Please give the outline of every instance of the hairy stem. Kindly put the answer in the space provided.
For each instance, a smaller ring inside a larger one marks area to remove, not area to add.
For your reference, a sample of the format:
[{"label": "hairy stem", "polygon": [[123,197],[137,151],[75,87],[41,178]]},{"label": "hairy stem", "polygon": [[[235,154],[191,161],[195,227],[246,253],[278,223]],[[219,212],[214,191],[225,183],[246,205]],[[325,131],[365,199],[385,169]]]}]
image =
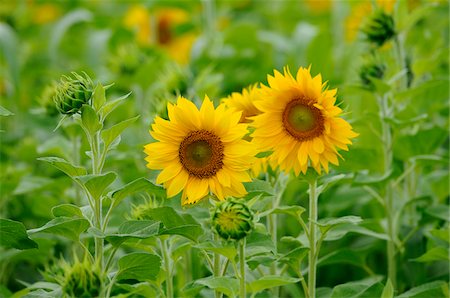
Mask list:
[{"label": "hairy stem", "polygon": [[309,298],[315,298],[316,276],[316,264],[317,260],[316,247],[316,225],[318,217],[317,208],[318,210],[318,198],[316,192],[317,185],[317,181],[315,180],[309,183],[309,243],[310,247],[309,254],[309,263],[308,284]]},{"label": "hairy stem", "polygon": [[240,241],[239,242],[239,255],[240,275],[240,296],[241,298],[245,298],[246,296],[245,271],[245,250],[246,240],[245,238]]},{"label": "hairy stem", "polygon": [[170,258],[170,253],[169,248],[167,244],[167,240],[161,240],[160,238],[161,249],[163,256],[164,263],[166,274],[166,297],[169,298],[173,298],[173,285],[172,274]]}]

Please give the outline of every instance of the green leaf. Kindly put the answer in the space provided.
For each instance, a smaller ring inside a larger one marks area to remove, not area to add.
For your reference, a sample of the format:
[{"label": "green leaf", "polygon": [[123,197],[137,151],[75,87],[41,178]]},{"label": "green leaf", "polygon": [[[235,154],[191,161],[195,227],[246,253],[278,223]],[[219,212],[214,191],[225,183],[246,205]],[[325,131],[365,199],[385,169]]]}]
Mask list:
[{"label": "green leaf", "polygon": [[159,235],[179,235],[187,238],[195,242],[196,242],[199,236],[203,234],[203,230],[201,226],[191,215],[187,214],[179,215],[173,208],[169,207],[161,207],[148,210],[145,216],[150,219],[157,221],[161,221],[164,226],[160,231]]},{"label": "green leaf", "polygon": [[208,278],[199,279],[194,282],[197,284],[203,285],[211,289],[221,292],[230,297],[236,297],[239,291],[239,282],[237,279],[229,277],[206,277]]},{"label": "green leaf", "polygon": [[248,235],[246,239],[246,254],[248,257],[264,253],[275,253],[276,249],[271,237],[269,234],[264,234],[254,231]]},{"label": "green leaf", "polygon": [[95,110],[98,111],[102,108],[106,101],[105,90],[105,88],[99,83],[98,83],[94,91],[94,93],[92,99],[92,103]]},{"label": "green leaf", "polygon": [[350,264],[359,267],[365,267],[367,252],[359,250],[354,250],[342,248],[342,249],[335,250],[319,259],[317,265],[319,266],[323,266],[335,264]]},{"label": "green leaf", "polygon": [[264,158],[269,156],[274,152],[272,151],[264,151],[266,152],[261,152],[256,155],[255,157],[260,158]]},{"label": "green leaf", "polygon": [[337,174],[331,174],[333,175],[329,175],[320,177],[320,180],[319,185],[321,185],[317,187],[317,192],[320,193],[324,192],[326,189],[335,184],[344,180],[350,180],[353,176],[353,174],[341,174],[335,175]]},{"label": "green leaf", "polygon": [[127,184],[121,188],[114,191],[109,194],[113,202],[114,206],[117,206],[123,199],[132,194],[142,191],[146,191],[151,194],[157,197],[165,197],[166,193],[164,189],[160,186],[154,184],[146,178],[139,178]]},{"label": "green leaf", "polygon": [[266,181],[256,179],[251,182],[245,183],[244,184],[246,189],[248,193],[248,196],[253,197],[259,195],[266,196],[270,196],[274,195],[274,190],[270,183]]},{"label": "green leaf", "polygon": [[450,261],[450,256],[449,251],[448,249],[441,246],[437,246],[439,247],[434,247],[430,249],[424,254],[417,258],[413,259],[413,261],[420,262],[424,262],[445,261]]},{"label": "green leaf", "polygon": [[194,246],[195,248],[202,249],[222,255],[231,260],[234,260],[237,254],[237,250],[235,246],[228,242],[224,243],[220,242],[221,243],[207,241],[209,242],[204,242]]},{"label": "green leaf", "polygon": [[56,217],[58,218],[53,219],[40,228],[33,229],[28,231],[29,234],[46,233],[53,234],[61,236],[66,237],[72,240],[77,241],[79,240],[79,235],[87,229],[90,225],[86,219],[82,218]]},{"label": "green leaf", "polygon": [[436,229],[430,230],[430,234],[435,237],[448,243],[450,243],[450,228],[445,228],[447,229]]},{"label": "green leaf", "polygon": [[14,189],[13,194],[15,195],[19,195],[37,191],[48,186],[54,182],[52,179],[46,177],[42,177],[34,176],[27,175],[27,176],[22,177],[18,186]]},{"label": "green leaf", "polygon": [[395,298],[419,298],[442,297],[449,297],[448,283],[444,281],[432,281],[434,282],[427,283],[413,288]]},{"label": "green leaf", "polygon": [[299,220],[301,216],[305,211],[306,209],[300,206],[281,206],[274,209],[270,210],[270,213],[281,214],[285,214],[289,215],[298,220]]},{"label": "green leaf", "polygon": [[358,224],[362,222],[361,218],[357,216],[343,216],[345,217],[333,218],[327,218],[319,220],[317,223],[322,233],[325,234],[336,226],[344,224],[354,224],[352,225]]},{"label": "green leaf", "polygon": [[380,297],[383,290],[383,285],[379,282],[383,279],[379,276],[374,276],[358,281],[351,282],[339,285],[335,287],[332,292],[331,298],[340,298],[344,297],[346,298],[369,297]]},{"label": "green leaf", "polygon": [[436,205],[428,207],[425,211],[428,214],[436,218],[447,221],[450,221],[450,215],[449,217],[450,211],[450,207],[449,205],[445,205],[441,204],[440,205]]},{"label": "green leaf", "polygon": [[0,107],[0,116],[10,116],[15,114],[5,108],[1,106]]},{"label": "green leaf", "polygon": [[96,132],[100,130],[102,127],[102,125],[96,112],[91,106],[87,105],[83,105],[82,109],[81,110],[81,121],[82,125],[85,130],[89,135],[94,136]]},{"label": "green leaf", "polygon": [[349,233],[356,233],[360,234],[364,236],[368,236],[384,240],[388,240],[388,236],[385,234],[376,232],[364,227],[352,224],[341,224],[336,226],[331,229],[333,230],[328,231],[326,237],[325,236],[325,241],[334,241],[340,239]]},{"label": "green leaf", "polygon": [[157,255],[146,253],[131,253],[123,257],[118,261],[119,267],[119,271],[117,274],[117,280],[125,280],[132,279],[140,281],[152,280],[156,280],[158,274],[160,270],[161,263],[161,259]]},{"label": "green leaf", "polygon": [[108,173],[97,175],[91,175],[79,176],[75,178],[85,185],[92,197],[96,200],[100,199],[105,190],[109,185],[115,181],[117,174],[113,172],[108,172]]},{"label": "green leaf", "polygon": [[77,206],[70,204],[62,204],[52,208],[51,213],[52,211],[53,216],[58,217],[83,217],[81,209]]},{"label": "green leaf", "polygon": [[114,234],[106,235],[105,239],[109,242],[116,247],[121,245],[121,244],[129,239],[145,239],[157,235],[159,231],[161,223],[159,221],[145,220],[129,220],[131,221],[126,221],[120,225],[118,230],[118,234]]},{"label": "green leaf", "polygon": [[115,141],[126,128],[137,120],[140,116],[136,116],[136,117],[131,118],[118,123],[109,128],[102,131],[102,138],[104,143],[107,149],[114,141]]},{"label": "green leaf", "polygon": [[77,218],[60,217],[53,219],[40,228],[33,229],[28,231],[30,234],[41,233],[46,233],[58,235],[74,240],[78,240],[79,236],[82,232],[86,231],[90,224],[86,219],[82,218]]},{"label": "green leaf", "polygon": [[392,177],[393,172],[391,169],[390,171],[380,176],[370,175],[364,172],[357,173],[354,179],[353,180],[353,184],[356,185],[366,185],[381,184],[387,181]]},{"label": "green leaf", "polygon": [[301,280],[300,279],[287,276],[283,276],[267,275],[269,276],[264,276],[261,278],[257,280],[253,281],[248,284],[248,291],[254,293],[260,292],[263,290],[271,288],[299,282]]},{"label": "green leaf", "polygon": [[102,114],[102,119],[105,119],[109,114],[110,113],[121,104],[123,100],[127,98],[132,92],[130,92],[114,100],[110,101],[103,105],[100,111],[101,116]]},{"label": "green leaf", "polygon": [[21,250],[34,248],[38,247],[37,243],[30,239],[29,239],[24,225],[20,222],[15,221],[7,219],[0,219],[0,245],[7,248],[15,248]]},{"label": "green leaf", "polygon": [[43,157],[41,158],[36,159],[42,161],[43,161],[48,163],[60,170],[70,177],[72,177],[86,175],[87,171],[84,167],[72,165],[71,163],[64,159],[56,157]]},{"label": "green leaf", "polygon": [[381,295],[381,298],[393,298],[394,296],[394,289],[392,283],[390,279],[388,279]]},{"label": "green leaf", "polygon": [[308,247],[297,247],[280,257],[278,261],[289,264],[290,266],[299,270],[300,270],[300,264],[303,259],[308,255],[309,249]]}]

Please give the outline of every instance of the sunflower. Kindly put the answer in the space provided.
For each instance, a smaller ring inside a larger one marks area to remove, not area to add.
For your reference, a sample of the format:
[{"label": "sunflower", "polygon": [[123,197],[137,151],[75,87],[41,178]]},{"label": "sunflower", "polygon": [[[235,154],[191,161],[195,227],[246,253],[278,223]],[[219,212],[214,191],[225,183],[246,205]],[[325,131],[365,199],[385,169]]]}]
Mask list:
[{"label": "sunflower", "polygon": [[320,174],[322,166],[327,173],[329,162],[338,166],[338,153],[336,148],[348,150],[347,144],[351,144],[350,139],[358,136],[344,119],[338,117],[343,111],[335,105],[336,97],[336,89],[330,90],[326,89],[320,74],[313,78],[310,73],[310,68],[307,69],[300,67],[295,78],[291,74],[288,68],[284,68],[284,75],[275,70],[273,76],[268,76],[269,86],[261,85],[261,100],[255,102],[256,107],[264,113],[253,117],[255,129],[253,136],[253,140],[259,147],[261,151],[273,150],[271,157],[275,163],[279,164],[281,170],[287,172],[294,168],[295,174],[306,173],[309,163]]},{"label": "sunflower", "polygon": [[168,103],[168,112],[169,120],[165,120],[159,117],[156,118],[150,133],[158,142],[152,143],[145,146],[147,166],[151,169],[163,170],[158,176],[156,182],[165,186],[168,197],[173,197],[182,191],[182,205],[195,203],[204,197],[210,192],[216,195],[219,200],[223,200],[228,196],[239,197],[245,195],[246,191],[242,183],[251,181],[248,171],[253,161],[256,151],[251,143],[242,139],[247,132],[247,125],[238,122],[242,114],[225,108],[222,104],[215,109],[212,103],[206,96],[200,110],[190,101],[180,96],[176,105]]},{"label": "sunflower", "polygon": [[243,89],[241,93],[237,92],[233,92],[231,95],[221,101],[226,105],[226,107],[238,112],[242,112],[240,123],[249,123],[253,121],[249,117],[255,116],[262,113],[255,105],[254,102],[259,99],[258,92],[260,91],[256,84]]}]

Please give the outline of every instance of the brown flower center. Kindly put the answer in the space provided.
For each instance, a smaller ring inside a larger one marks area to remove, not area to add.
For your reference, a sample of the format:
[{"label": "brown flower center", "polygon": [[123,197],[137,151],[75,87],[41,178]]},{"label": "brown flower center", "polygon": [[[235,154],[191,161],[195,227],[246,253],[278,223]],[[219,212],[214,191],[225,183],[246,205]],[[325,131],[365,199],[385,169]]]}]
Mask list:
[{"label": "brown flower center", "polygon": [[214,175],[223,167],[224,147],[222,142],[218,136],[206,130],[198,130],[196,131],[191,131],[182,141],[179,148],[179,158],[181,163],[186,170],[191,175],[201,179],[204,178],[208,178]]},{"label": "brown flower center", "polygon": [[289,102],[283,112],[282,119],[285,130],[293,137],[300,141],[306,141],[321,135],[324,129],[324,119],[321,111],[303,98],[299,99],[295,99]]}]

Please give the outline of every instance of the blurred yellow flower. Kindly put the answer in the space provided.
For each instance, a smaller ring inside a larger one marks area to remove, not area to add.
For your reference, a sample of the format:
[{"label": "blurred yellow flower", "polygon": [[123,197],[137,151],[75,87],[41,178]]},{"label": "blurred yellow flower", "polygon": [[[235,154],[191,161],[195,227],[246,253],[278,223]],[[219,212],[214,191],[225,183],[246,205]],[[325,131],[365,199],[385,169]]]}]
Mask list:
[{"label": "blurred yellow flower", "polygon": [[[346,39],[349,41],[353,41],[355,38],[363,23],[364,19],[368,17],[374,10],[374,8],[371,1],[358,1],[356,5],[351,8],[351,12],[349,16],[345,19],[346,35]],[[377,7],[382,9],[388,13],[392,13],[396,0],[376,0]]]},{"label": "blurred yellow flower", "polygon": [[[188,14],[185,10],[177,8],[167,8],[155,10],[153,16],[144,5],[134,5],[129,8],[124,17],[124,25],[128,28],[135,30],[137,41],[140,45],[146,46],[155,44],[164,49],[171,58],[182,64],[186,64],[189,59],[190,51],[197,35],[191,30],[184,32],[176,32],[178,26],[181,26],[189,22],[190,18]],[[154,22],[151,20],[152,17],[156,18]],[[155,24],[155,28],[151,28],[153,23]]]},{"label": "blurred yellow flower", "polygon": [[242,140],[247,131],[247,125],[239,123],[240,113],[235,112],[220,105],[215,109],[212,103],[206,96],[200,110],[190,101],[180,96],[176,105],[168,103],[168,120],[157,117],[150,133],[157,142],[152,143],[145,146],[147,168],[161,170],[156,182],[164,185],[167,190],[167,197],[173,197],[182,191],[182,205],[194,204],[204,197],[210,192],[215,194],[220,201],[228,197],[241,197],[247,193],[242,183],[251,181],[248,171],[253,162],[256,151],[250,142]]},{"label": "blurred yellow flower", "polygon": [[35,24],[41,25],[49,23],[55,20],[61,15],[61,11],[59,7],[53,4],[47,3],[49,4],[36,5],[33,10],[32,17],[32,22]]},{"label": "blurred yellow flower", "polygon": [[331,0],[306,0],[306,3],[310,10],[314,12],[318,13],[330,10],[332,2]]},{"label": "blurred yellow flower", "polygon": [[240,121],[242,123],[249,123],[254,121],[249,118],[257,115],[261,113],[257,108],[254,103],[255,101],[259,99],[258,92],[260,91],[256,84],[243,89],[241,93],[237,92],[233,92],[231,95],[221,101],[226,105],[226,107],[231,109],[237,112],[241,112],[242,113]]},{"label": "blurred yellow flower", "polygon": [[284,68],[284,75],[275,70],[273,76],[268,76],[269,86],[261,85],[261,99],[255,102],[256,107],[263,113],[254,117],[253,124],[255,128],[253,135],[253,141],[261,151],[274,150],[270,157],[283,171],[288,172],[293,169],[297,176],[300,172],[306,173],[309,164],[320,174],[322,166],[327,173],[329,163],[337,165],[339,155],[337,148],[348,150],[348,144],[352,144],[350,140],[358,135],[353,131],[351,125],[339,116],[343,111],[335,105],[336,97],[336,89],[328,90],[320,74],[312,78],[310,70],[300,67],[295,78],[292,76],[288,68]]}]

